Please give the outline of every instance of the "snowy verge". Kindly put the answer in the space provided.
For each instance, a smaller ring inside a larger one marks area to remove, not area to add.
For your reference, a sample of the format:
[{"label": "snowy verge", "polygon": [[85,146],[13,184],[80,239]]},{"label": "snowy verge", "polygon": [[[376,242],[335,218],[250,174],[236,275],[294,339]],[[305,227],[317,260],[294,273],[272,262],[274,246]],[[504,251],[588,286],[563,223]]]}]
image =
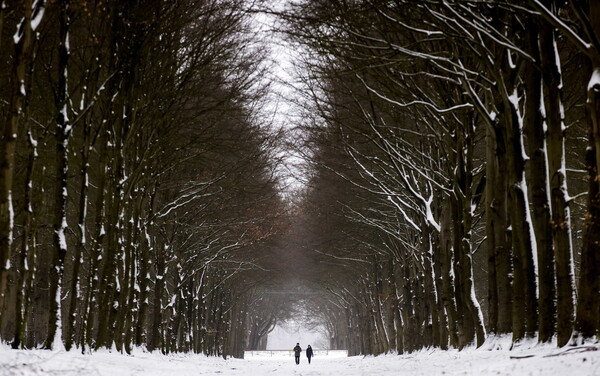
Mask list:
[{"label": "snowy verge", "polygon": [[59,375],[63,376],[78,375],[104,375],[108,376],[133,375],[153,376],[158,375],[174,375],[178,376],[205,375],[259,376],[264,375],[300,375],[309,376],[322,375],[337,376],[380,375],[421,376],[440,375],[551,376],[555,375],[588,376],[600,375],[600,344],[585,346],[557,348],[554,344],[538,344],[534,342],[524,342],[510,350],[510,338],[490,338],[480,349],[468,348],[461,351],[454,350],[425,349],[411,354],[395,355],[342,357],[332,356],[319,356],[318,350],[310,365],[303,353],[300,365],[295,365],[292,357],[284,352],[270,356],[249,356],[245,359],[225,359],[192,354],[181,354],[163,355],[159,353],[148,353],[138,348],[131,356],[105,350],[89,354],[82,354],[76,351],[14,350],[5,345],[0,345],[0,375]]}]

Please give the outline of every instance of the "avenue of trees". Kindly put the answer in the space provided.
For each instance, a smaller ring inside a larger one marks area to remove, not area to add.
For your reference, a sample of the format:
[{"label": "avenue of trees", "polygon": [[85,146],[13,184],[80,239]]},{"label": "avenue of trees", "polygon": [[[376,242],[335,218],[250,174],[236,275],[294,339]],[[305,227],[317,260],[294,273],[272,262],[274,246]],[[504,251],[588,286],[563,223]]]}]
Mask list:
[{"label": "avenue of trees", "polygon": [[[298,0],[272,11],[272,2],[257,0],[0,0],[0,339],[14,348],[64,348],[87,352],[106,347],[129,353],[135,346],[155,351],[243,357],[244,349],[265,349],[269,332],[283,319],[302,320],[328,331],[331,348],[348,349],[350,355],[412,352],[425,347],[462,348],[499,336],[511,336],[513,347],[532,338],[562,346],[598,341],[600,332],[600,2],[591,0]],[[282,132],[270,124],[269,51],[257,35],[259,17],[278,17],[298,68],[298,127],[291,135],[306,163],[300,192],[282,192]]]},{"label": "avenue of trees", "polygon": [[303,273],[323,294],[309,306],[328,326],[332,347],[347,348],[351,354],[376,354],[392,351],[405,352],[431,346],[443,348],[481,345],[489,336],[511,334],[513,346],[530,337],[546,343],[555,339],[559,346],[597,340],[600,328],[600,27],[600,2],[592,1],[526,0],[518,1],[308,0],[295,2],[289,11],[279,13],[288,22],[284,31],[298,52],[301,91],[304,95],[301,134],[306,135],[300,149],[308,158],[306,190],[297,210],[305,222],[298,237],[306,255],[312,255]]},{"label": "avenue of trees", "polygon": [[269,327],[270,323],[258,323],[248,312],[266,310],[258,287],[267,270],[261,264],[282,224],[280,216],[283,208],[275,176],[277,140],[260,114],[264,89],[265,49],[254,37],[246,0],[162,1],[2,0],[0,7],[0,260],[0,335],[15,348],[63,346],[87,351],[105,347],[129,352],[135,346],[166,352],[180,351],[243,357],[251,328]]}]

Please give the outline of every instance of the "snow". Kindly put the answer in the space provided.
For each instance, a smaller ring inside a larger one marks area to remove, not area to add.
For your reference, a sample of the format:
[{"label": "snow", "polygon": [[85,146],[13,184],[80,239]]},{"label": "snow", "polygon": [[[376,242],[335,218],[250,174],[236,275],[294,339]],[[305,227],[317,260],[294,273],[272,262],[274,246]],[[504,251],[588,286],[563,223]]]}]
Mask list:
[{"label": "snow", "polygon": [[46,8],[42,5],[38,8],[39,4],[38,5],[38,0],[36,0],[32,6],[32,9],[38,9],[40,9],[39,10],[32,20],[31,23],[31,28],[34,32],[35,31],[39,25],[44,15],[45,9]]},{"label": "snow", "polygon": [[67,244],[64,232],[65,227],[62,227],[56,231],[59,241],[59,245],[60,249],[65,250],[67,249]]},{"label": "snow", "polygon": [[595,68],[589,81],[588,84],[587,90],[589,91],[594,90],[599,86],[600,86],[600,68]]},{"label": "snow", "polygon": [[277,351],[246,352],[245,359],[228,359],[192,354],[179,354],[163,355],[157,352],[149,353],[136,348],[130,356],[113,351],[104,350],[90,354],[83,354],[79,351],[11,350],[7,344],[0,345],[0,375],[35,375],[58,374],[65,376],[86,374],[103,376],[136,375],[152,376],[161,375],[195,376],[200,375],[253,375],[301,375],[308,376],[327,375],[331,376],[386,375],[412,376],[447,375],[546,376],[563,375],[591,376],[600,374],[600,347],[592,346],[561,349],[549,344],[543,345],[527,343],[512,351],[507,351],[510,341],[505,338],[500,340],[490,340],[480,349],[468,348],[462,351],[430,349],[403,355],[362,356],[346,357],[344,351],[330,351],[316,349],[312,364],[308,364],[303,352],[300,365],[295,365],[291,351]]},{"label": "snow", "polygon": [[23,35],[22,30],[23,24],[25,21],[24,17],[17,26],[15,34],[13,36],[13,42],[15,45],[19,44],[21,39]]},{"label": "snow", "polygon": [[[9,218],[8,245],[10,246],[12,244],[13,240],[14,218],[15,215],[14,210],[12,196],[12,192],[9,188],[7,196]],[[7,264],[6,270],[10,264],[10,260],[7,260]]]},{"label": "snow", "polygon": [[434,227],[437,231],[437,232],[441,232],[441,227],[437,222],[434,217],[433,214],[431,207],[433,200],[433,193],[432,193],[427,201],[425,201],[426,214],[427,218],[427,222]]}]

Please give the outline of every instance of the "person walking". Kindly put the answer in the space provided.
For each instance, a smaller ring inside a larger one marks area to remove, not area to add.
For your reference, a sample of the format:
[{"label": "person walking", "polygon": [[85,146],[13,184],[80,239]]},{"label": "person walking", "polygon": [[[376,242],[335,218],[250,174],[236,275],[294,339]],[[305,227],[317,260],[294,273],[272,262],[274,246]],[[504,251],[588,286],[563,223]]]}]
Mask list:
[{"label": "person walking", "polygon": [[313,355],[313,351],[311,345],[308,345],[306,351],[305,350],[309,365],[311,363],[311,359],[314,354]]},{"label": "person walking", "polygon": [[300,362],[300,355],[302,350],[299,344],[300,343],[297,343],[293,350],[295,354],[295,360],[296,364],[299,364]]}]

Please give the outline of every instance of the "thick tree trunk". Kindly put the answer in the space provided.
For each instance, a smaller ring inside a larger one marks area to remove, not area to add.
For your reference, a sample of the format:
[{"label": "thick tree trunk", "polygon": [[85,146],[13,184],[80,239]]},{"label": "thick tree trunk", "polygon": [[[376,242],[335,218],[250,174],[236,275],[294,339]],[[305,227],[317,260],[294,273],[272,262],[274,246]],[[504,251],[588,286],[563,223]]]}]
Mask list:
[{"label": "thick tree trunk", "polygon": [[[109,149],[111,163],[109,176],[108,197],[106,222],[107,232],[107,247],[102,261],[103,265],[99,286],[98,325],[96,348],[104,346],[108,347],[112,345],[116,315],[115,309],[118,305],[121,294],[120,283],[123,279],[123,273],[118,273],[118,268],[123,267],[122,258],[122,250],[124,245],[122,240],[123,232],[122,224],[123,202],[123,143],[120,128],[120,122],[117,118],[111,133],[116,139],[116,145]],[[121,281],[116,280],[121,277]]]},{"label": "thick tree trunk", "polygon": [[[19,131],[19,126],[24,114],[23,110],[27,94],[26,79],[31,59],[31,51],[33,43],[31,24],[32,18],[32,0],[22,1],[21,9],[23,21],[22,30],[16,30],[14,41],[14,53],[12,61],[12,80],[10,90],[10,98],[6,113],[6,117],[2,119],[2,134],[0,138],[0,329],[2,324],[4,305],[4,299],[7,289],[7,278],[10,267],[10,263],[13,231],[13,223],[14,217],[12,191],[15,157],[16,142]],[[2,31],[5,9],[3,0],[0,12],[0,31]]]},{"label": "thick tree trunk", "polygon": [[34,258],[31,253],[35,249],[35,245],[33,223],[33,175],[37,152],[37,141],[33,139],[31,128],[28,126],[27,137],[28,135],[28,149],[29,149],[24,190],[24,206],[23,211],[24,215],[21,245],[21,249],[19,257],[19,272],[17,276],[17,293],[15,305],[15,332],[11,348],[16,349],[22,347],[25,341],[25,336],[28,301],[31,291],[29,288],[29,282],[32,277],[34,269]]},{"label": "thick tree trunk", "polygon": [[437,294],[435,282],[435,275],[433,267],[433,249],[432,238],[433,234],[429,226],[424,226],[423,239],[423,269],[424,278],[423,282],[424,304],[424,319],[426,334],[425,346],[430,347],[440,347],[441,336],[440,317],[444,313],[437,310]]},{"label": "thick tree trunk", "polygon": [[[88,207],[89,173],[89,156],[91,149],[91,124],[84,122],[83,127],[83,146],[81,152],[81,183],[79,195],[78,219],[79,239],[73,257],[73,269],[70,284],[70,301],[68,311],[68,318],[65,333],[65,347],[67,351],[71,349],[72,345],[75,341],[74,337],[75,333],[75,326],[77,319],[76,311],[84,307],[78,303],[81,301],[80,276],[80,267],[83,262],[83,257],[87,241],[86,226]],[[80,316],[85,316],[85,312]]]},{"label": "thick tree trunk", "polygon": [[495,273],[495,281],[488,287],[496,289],[489,294],[496,295],[497,300],[495,306],[497,317],[495,333],[503,335],[512,331],[512,280],[511,275],[513,274],[511,249],[508,231],[509,224],[507,206],[508,202],[507,189],[507,175],[505,137],[504,128],[497,123],[493,128],[488,128],[487,138],[488,144],[488,157],[486,167],[486,198],[488,202],[486,206],[486,214],[488,237],[492,237],[494,242],[493,249],[488,249],[489,261],[495,263],[490,267]]},{"label": "thick tree trunk", "polygon": [[[562,76],[554,29],[549,23],[541,20],[540,46],[544,84],[546,118],[548,130],[547,140],[552,216],[552,233],[553,237],[556,272],[557,339],[559,346],[565,345],[571,337],[573,329],[574,307],[574,273],[570,212],[568,204],[565,158],[565,132],[562,96]],[[546,6],[550,6],[555,0],[545,0]],[[542,335],[539,340],[543,340]]]},{"label": "thick tree trunk", "polygon": [[57,95],[55,101],[56,109],[58,113],[56,121],[56,183],[54,215],[54,250],[49,284],[50,306],[48,325],[48,332],[44,346],[47,350],[52,348],[56,334],[62,339],[62,319],[61,315],[62,303],[62,287],[67,249],[66,231],[67,227],[68,163],[68,143],[71,132],[71,125],[69,121],[67,110],[68,91],[67,80],[67,67],[69,56],[68,33],[69,35],[70,19],[69,0],[64,0],[58,3],[60,8],[59,23],[60,42],[58,52],[58,72]]},{"label": "thick tree trunk", "polygon": [[[83,317],[81,320],[81,347],[83,352],[85,345],[95,348],[94,337],[95,319],[97,314],[98,300],[99,271],[101,262],[104,257],[104,241],[106,233],[105,221],[106,213],[106,190],[107,178],[106,174],[101,174],[97,189],[95,207],[96,212],[95,221],[95,230],[90,254],[87,279],[81,291],[85,291],[84,302],[82,309]],[[98,168],[104,171],[107,167],[107,148],[108,139],[106,133],[100,130],[99,145],[99,149],[100,159],[98,164]]]},{"label": "thick tree trunk", "polygon": [[455,289],[459,315],[462,319],[462,331],[459,324],[459,331],[463,333],[459,338],[459,349],[476,341],[477,346],[481,346],[485,339],[485,331],[480,307],[475,296],[472,265],[471,244],[473,202],[472,198],[473,184],[473,143],[474,130],[471,117],[466,117],[463,126],[468,131],[464,132],[457,131],[456,156],[456,174],[454,178],[453,216],[454,228],[454,270],[456,274],[457,282]]},{"label": "thick tree trunk", "polygon": [[[125,227],[123,238],[120,242],[124,254],[118,262],[124,266],[119,269],[119,279],[120,293],[118,301],[118,309],[115,310],[115,326],[113,338],[117,349],[123,351],[128,346],[125,341],[126,334],[129,329],[127,322],[129,317],[135,314],[135,309],[130,303],[134,301],[135,289],[135,261],[134,242],[136,241],[133,237],[133,225],[134,221],[132,217],[130,220],[123,223]],[[132,216],[136,216],[137,212],[136,208],[131,208],[126,211],[132,212]],[[120,215],[124,215],[125,211]]]},{"label": "thick tree trunk", "polygon": [[503,99],[501,105],[502,121],[506,131],[506,149],[510,204],[509,209],[512,232],[513,266],[513,276],[512,295],[513,309],[512,313],[513,325],[513,342],[517,342],[523,339],[528,332],[534,331],[537,326],[537,299],[533,256],[534,252],[534,239],[529,218],[529,208],[527,196],[527,185],[525,179],[525,164],[522,134],[521,135],[522,121],[519,107],[517,91],[512,83],[514,71],[510,70],[499,75],[503,81],[498,81]]},{"label": "thick tree trunk", "polygon": [[[138,309],[135,320],[135,344],[140,347],[145,341],[146,325],[148,317],[148,298],[150,294],[150,282],[147,276],[152,264],[151,256],[153,248],[152,240],[148,231],[148,224],[143,224],[141,230],[143,234],[139,252],[139,267],[138,278],[140,290],[138,294],[138,301],[137,303]],[[154,182],[151,189],[149,189],[150,195],[148,204],[147,217],[152,218],[154,214],[154,205],[158,184]],[[200,277],[199,282],[198,291],[195,293],[198,294],[197,299],[201,301],[202,282],[204,278]],[[197,313],[192,317],[197,321]],[[194,345],[195,352],[199,352]]]},{"label": "thick tree trunk", "polygon": [[[551,218],[548,185],[548,172],[546,147],[542,108],[542,76],[540,68],[532,62],[526,61],[524,70],[525,86],[525,103],[524,130],[529,158],[528,165],[528,181],[531,188],[532,211],[532,222],[535,234],[537,254],[539,285],[539,328],[528,325],[528,336],[532,338],[535,334],[535,329],[539,329],[539,340],[544,343],[551,340],[554,334],[555,293],[554,280],[554,252],[552,238]],[[538,28],[535,22],[531,22],[524,40],[528,53],[538,61],[540,57]]]},{"label": "thick tree trunk", "polygon": [[[442,238],[441,234],[437,234],[437,240],[433,246],[432,265],[434,278],[434,284],[436,292],[436,305],[434,309],[436,310],[439,318],[439,345],[441,349],[447,349],[449,342],[449,319],[444,301],[445,301],[443,292],[444,288],[444,279],[442,275],[443,256],[444,252],[442,249]],[[443,232],[444,225],[441,226]]]},{"label": "thick tree trunk", "polygon": [[[592,77],[588,86],[587,97],[587,111],[588,135],[589,143],[586,152],[586,167],[589,181],[587,211],[585,219],[585,230],[581,254],[581,260],[577,300],[577,312],[575,326],[576,334],[582,342],[600,334],[600,278],[600,175],[599,171],[600,163],[600,57],[592,61]],[[600,4],[590,1],[590,15],[600,16]],[[600,25],[596,25],[596,35],[600,35]]]},{"label": "thick tree trunk", "polygon": [[458,347],[459,342],[458,337],[458,317],[456,297],[454,293],[455,277],[453,273],[452,239],[451,230],[452,217],[450,205],[446,205],[442,210],[441,217],[440,250],[440,260],[443,284],[442,300],[448,316],[448,321],[449,343],[451,347]]}]

